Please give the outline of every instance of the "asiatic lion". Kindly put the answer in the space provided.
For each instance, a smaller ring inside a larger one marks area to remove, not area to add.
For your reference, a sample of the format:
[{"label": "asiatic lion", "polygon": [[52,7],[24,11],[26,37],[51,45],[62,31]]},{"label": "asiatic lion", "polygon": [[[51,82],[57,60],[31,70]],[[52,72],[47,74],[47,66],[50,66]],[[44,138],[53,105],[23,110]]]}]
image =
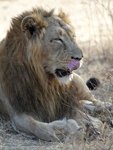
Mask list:
[{"label": "asiatic lion", "polygon": [[80,102],[84,107],[85,100],[92,102],[96,106],[100,106],[103,104],[101,102],[96,100],[93,95],[92,95],[83,81],[78,75],[74,73],[74,70],[79,69],[83,56],[81,49],[77,45],[74,36],[74,29],[67,15],[61,11],[60,11],[58,15],[55,15],[53,10],[47,11],[41,8],[36,8],[31,11],[25,12],[16,18],[12,19],[11,27],[10,28],[5,39],[1,42],[0,47],[0,80],[1,86],[0,93],[0,97],[2,101],[1,106],[2,108],[2,102],[5,107],[9,116],[10,116],[14,129],[18,132],[28,135],[35,136],[40,139],[48,141],[63,140],[65,136],[72,135],[76,136],[82,126],[87,124],[91,121],[90,126],[94,126],[90,129],[99,132],[103,131],[103,125],[101,121],[86,114],[82,111],[80,107]]}]

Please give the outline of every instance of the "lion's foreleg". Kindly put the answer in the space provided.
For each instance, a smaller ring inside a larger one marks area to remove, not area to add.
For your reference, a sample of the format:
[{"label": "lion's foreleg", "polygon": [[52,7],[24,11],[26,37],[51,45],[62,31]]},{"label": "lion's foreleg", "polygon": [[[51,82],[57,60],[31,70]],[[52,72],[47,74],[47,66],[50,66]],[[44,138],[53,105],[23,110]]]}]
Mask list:
[{"label": "lion's foreleg", "polygon": [[12,117],[14,118],[11,118],[13,123],[14,128],[18,133],[22,133],[24,135],[29,135],[27,136],[31,135],[31,136],[33,135],[38,138],[43,140],[50,141],[57,140],[58,136],[57,138],[56,133],[54,133],[54,131],[51,126],[47,123],[40,122],[36,120],[30,116],[25,114],[20,114],[22,115],[16,115]]},{"label": "lion's foreleg", "polygon": [[36,120],[30,116],[25,114],[17,115],[17,114],[12,117],[12,119],[13,125],[15,130],[18,132],[24,134],[22,135],[26,135],[26,134],[31,136],[33,135],[38,138],[43,140],[50,141],[61,141],[65,139],[69,136],[72,138],[73,137],[78,136],[80,127],[75,121],[71,119],[67,120],[62,120],[54,121],[50,123],[46,123],[40,122]]},{"label": "lion's foreleg", "polygon": [[87,114],[82,112],[83,111],[78,110],[76,113],[75,119],[79,125],[82,125],[86,127],[86,131],[88,127],[88,132],[92,133],[90,134],[95,133],[101,133],[103,130],[103,124],[99,119],[91,117],[91,116]]},{"label": "lion's foreleg", "polygon": [[74,73],[74,81],[73,79],[74,83],[73,81],[73,86],[76,88],[78,97],[79,97],[79,100],[87,100],[92,102],[96,104],[98,100],[94,98],[94,97],[91,93],[86,85],[80,76]]}]

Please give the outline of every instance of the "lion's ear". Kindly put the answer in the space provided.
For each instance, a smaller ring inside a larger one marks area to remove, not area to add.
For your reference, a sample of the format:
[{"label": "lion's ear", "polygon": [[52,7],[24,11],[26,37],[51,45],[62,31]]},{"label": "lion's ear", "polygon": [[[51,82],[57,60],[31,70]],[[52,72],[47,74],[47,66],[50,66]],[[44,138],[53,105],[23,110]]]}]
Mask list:
[{"label": "lion's ear", "polygon": [[42,37],[44,33],[44,30],[41,30],[48,26],[48,24],[45,20],[44,21],[40,15],[36,16],[34,14],[34,17],[28,16],[23,19],[21,23],[21,28],[22,30],[25,34],[28,39],[29,39],[37,34],[39,37]]},{"label": "lion's ear", "polygon": [[21,23],[21,28],[22,30],[25,34],[28,39],[30,39],[32,36],[36,34],[37,24],[37,22],[35,18],[33,17],[28,16],[24,18]]}]

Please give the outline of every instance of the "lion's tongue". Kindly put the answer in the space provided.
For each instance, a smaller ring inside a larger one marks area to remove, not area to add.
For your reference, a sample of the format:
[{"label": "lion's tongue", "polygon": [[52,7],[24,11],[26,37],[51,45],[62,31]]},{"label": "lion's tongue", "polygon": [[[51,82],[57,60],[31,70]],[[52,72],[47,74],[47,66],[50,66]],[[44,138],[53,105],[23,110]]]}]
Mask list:
[{"label": "lion's tongue", "polygon": [[80,63],[77,59],[73,59],[69,62],[68,62],[67,66],[70,72],[71,71],[78,69],[80,65]]}]

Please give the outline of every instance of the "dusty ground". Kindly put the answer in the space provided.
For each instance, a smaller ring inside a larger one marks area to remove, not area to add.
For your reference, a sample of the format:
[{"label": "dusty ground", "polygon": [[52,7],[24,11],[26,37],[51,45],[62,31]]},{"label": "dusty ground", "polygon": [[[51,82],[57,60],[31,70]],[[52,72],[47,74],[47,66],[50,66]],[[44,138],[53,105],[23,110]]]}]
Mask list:
[{"label": "dusty ground", "polygon": [[[104,101],[112,101],[113,99],[113,41],[113,26],[112,22],[113,18],[113,14],[112,9],[113,3],[108,4],[109,1],[103,0],[97,1],[98,5],[94,4],[94,0],[85,0],[83,4],[83,0],[36,0],[0,0],[0,41],[4,38],[8,29],[9,29],[11,18],[21,13],[22,11],[29,10],[33,7],[38,6],[42,6],[48,9],[55,8],[57,12],[59,8],[63,8],[64,12],[69,12],[72,22],[76,29],[76,33],[78,45],[82,48],[85,56],[83,66],[78,70],[78,74],[80,74],[86,83],[87,79],[93,76],[98,77],[103,85],[94,92],[93,92],[97,99]],[[66,143],[51,143],[40,141],[36,139],[29,139],[18,134],[13,131],[10,121],[5,118],[1,114],[0,119],[0,150],[18,150],[23,149],[28,150],[46,150],[54,150],[52,149],[60,150],[58,149],[67,150],[81,150],[85,149],[89,150],[98,149],[102,150],[113,149],[113,130],[110,124],[105,124],[105,130],[103,135],[92,141],[85,141],[87,142],[80,141],[78,142],[74,141],[70,144]],[[108,120],[112,120],[112,112],[105,111],[104,114],[99,114],[100,119]],[[105,4],[106,8],[103,7]]]}]

